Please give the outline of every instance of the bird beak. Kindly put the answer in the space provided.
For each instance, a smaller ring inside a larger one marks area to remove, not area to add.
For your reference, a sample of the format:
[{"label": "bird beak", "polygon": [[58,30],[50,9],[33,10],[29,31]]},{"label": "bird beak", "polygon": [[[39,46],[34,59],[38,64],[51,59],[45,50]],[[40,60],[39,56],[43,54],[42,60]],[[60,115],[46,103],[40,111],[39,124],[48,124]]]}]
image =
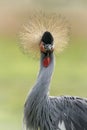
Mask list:
[{"label": "bird beak", "polygon": [[40,48],[41,52],[47,53],[48,51],[49,53],[54,51],[54,45],[52,44],[44,44],[42,41],[40,44]]},{"label": "bird beak", "polygon": [[48,44],[44,45],[45,50],[47,51],[51,51],[52,49],[52,45]]}]

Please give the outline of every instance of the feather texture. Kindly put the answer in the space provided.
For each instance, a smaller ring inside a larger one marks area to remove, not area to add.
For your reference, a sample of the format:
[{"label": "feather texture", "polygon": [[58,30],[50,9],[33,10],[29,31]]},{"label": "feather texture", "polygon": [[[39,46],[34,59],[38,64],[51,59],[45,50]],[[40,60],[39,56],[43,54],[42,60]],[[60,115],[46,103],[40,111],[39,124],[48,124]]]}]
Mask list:
[{"label": "feather texture", "polygon": [[[62,127],[67,130],[86,130],[87,128],[87,99],[83,99],[78,97],[63,96],[59,97],[50,98],[52,105],[53,107],[54,105],[51,115],[53,115],[52,119],[54,119],[58,120],[58,130],[64,130],[62,129],[61,128],[61,124],[63,123]],[[55,115],[55,117],[52,113],[56,113]],[[57,118],[56,116],[57,114]]]},{"label": "feather texture", "polygon": [[52,52],[51,57],[51,62],[48,68],[43,67],[42,62],[43,58],[45,54],[42,54],[41,57],[41,62],[40,71],[36,82],[27,99],[25,104],[24,113],[24,119],[26,126],[26,130],[38,130],[38,128],[41,130],[87,130],[87,99],[83,99],[78,97],[64,96],[56,97],[52,97],[48,95],[49,90],[49,86],[52,75],[53,70],[54,66],[54,56]]},{"label": "feather texture", "polygon": [[41,40],[41,38],[44,32],[47,31],[51,32],[52,36],[53,34],[54,39],[54,43],[56,52],[61,52],[68,42],[69,38],[69,31],[68,24],[65,19],[56,13],[53,13],[49,12],[51,13],[40,11],[35,11],[35,13],[33,12],[31,12],[29,16],[29,20],[26,25],[23,26],[23,31],[21,32],[20,33],[21,44],[25,52],[28,53],[37,54],[39,51],[39,44]]},{"label": "feather texture", "polygon": [[[43,64],[43,60],[46,55],[46,53],[41,52],[41,56],[40,69],[37,79],[37,80],[26,100],[24,110],[24,122],[26,126],[26,130],[73,130],[87,130],[87,99],[84,99],[77,97],[62,96],[58,97],[50,97],[48,93],[49,91],[49,87],[54,67],[54,55],[52,51],[49,55],[51,61],[48,67],[44,67]],[[39,52],[39,44],[41,40],[42,36],[45,31],[49,31],[53,35],[54,41],[55,49],[58,53],[64,48],[67,43],[68,39],[68,29],[64,20],[62,22],[62,19],[57,15],[55,13],[51,14],[40,12],[34,14],[36,15],[32,14],[30,17],[28,25],[24,27],[24,31],[21,35],[22,39],[23,42],[21,43],[23,46],[24,50],[29,53]]]}]

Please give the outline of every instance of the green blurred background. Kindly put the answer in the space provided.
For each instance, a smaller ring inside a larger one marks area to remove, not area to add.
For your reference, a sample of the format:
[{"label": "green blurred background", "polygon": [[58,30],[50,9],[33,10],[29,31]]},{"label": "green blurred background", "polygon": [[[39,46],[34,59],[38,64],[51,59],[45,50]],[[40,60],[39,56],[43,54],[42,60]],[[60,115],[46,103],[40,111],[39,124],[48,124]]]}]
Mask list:
[{"label": "green blurred background", "polygon": [[55,11],[62,14],[64,16],[65,16],[71,25],[71,35],[69,44],[62,54],[59,54],[56,58],[56,64],[54,73],[51,86],[50,93],[52,95],[75,95],[83,97],[87,97],[87,0],[43,0],[18,0],[20,1],[14,0],[16,1],[10,0],[0,0],[0,130],[20,130],[22,129],[23,107],[25,100],[29,90],[35,82],[39,66],[39,60],[28,56],[23,54],[20,49],[18,45],[19,41],[18,37],[18,33],[23,23],[24,24],[26,20],[27,22],[29,10],[30,8],[37,9],[45,9]]}]

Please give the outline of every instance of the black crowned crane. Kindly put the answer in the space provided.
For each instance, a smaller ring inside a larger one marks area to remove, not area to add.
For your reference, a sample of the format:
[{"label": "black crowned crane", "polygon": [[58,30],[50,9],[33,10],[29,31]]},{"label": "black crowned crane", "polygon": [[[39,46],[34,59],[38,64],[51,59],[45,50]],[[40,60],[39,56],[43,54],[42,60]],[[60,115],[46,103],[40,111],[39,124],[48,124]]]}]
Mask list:
[{"label": "black crowned crane", "polygon": [[[38,76],[36,82],[26,100],[24,108],[24,123],[26,126],[26,130],[87,130],[87,99],[83,99],[78,97],[66,96],[53,97],[49,96],[49,87],[54,67],[54,52],[57,48],[61,50],[61,49],[66,43],[67,31],[67,27],[61,21],[61,19],[59,23],[59,16],[57,19],[57,16],[53,14],[52,15],[42,15],[42,17],[40,13],[40,16],[36,17],[34,16],[30,23],[28,27],[24,27],[26,31],[22,34],[24,47],[28,52],[28,49],[31,50],[35,51],[36,46],[34,46],[35,40],[33,44],[31,41],[36,39],[38,44],[37,43],[40,53],[40,68]],[[57,46],[56,42],[60,42]],[[36,37],[40,34],[39,38]]]}]

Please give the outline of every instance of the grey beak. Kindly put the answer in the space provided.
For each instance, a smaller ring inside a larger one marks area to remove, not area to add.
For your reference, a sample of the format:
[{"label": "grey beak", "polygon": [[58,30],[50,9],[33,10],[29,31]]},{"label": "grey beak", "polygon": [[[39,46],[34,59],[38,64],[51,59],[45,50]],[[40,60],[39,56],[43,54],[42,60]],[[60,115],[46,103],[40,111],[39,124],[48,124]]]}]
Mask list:
[{"label": "grey beak", "polygon": [[50,44],[46,44],[44,47],[46,51],[51,51],[52,47],[52,45]]}]

